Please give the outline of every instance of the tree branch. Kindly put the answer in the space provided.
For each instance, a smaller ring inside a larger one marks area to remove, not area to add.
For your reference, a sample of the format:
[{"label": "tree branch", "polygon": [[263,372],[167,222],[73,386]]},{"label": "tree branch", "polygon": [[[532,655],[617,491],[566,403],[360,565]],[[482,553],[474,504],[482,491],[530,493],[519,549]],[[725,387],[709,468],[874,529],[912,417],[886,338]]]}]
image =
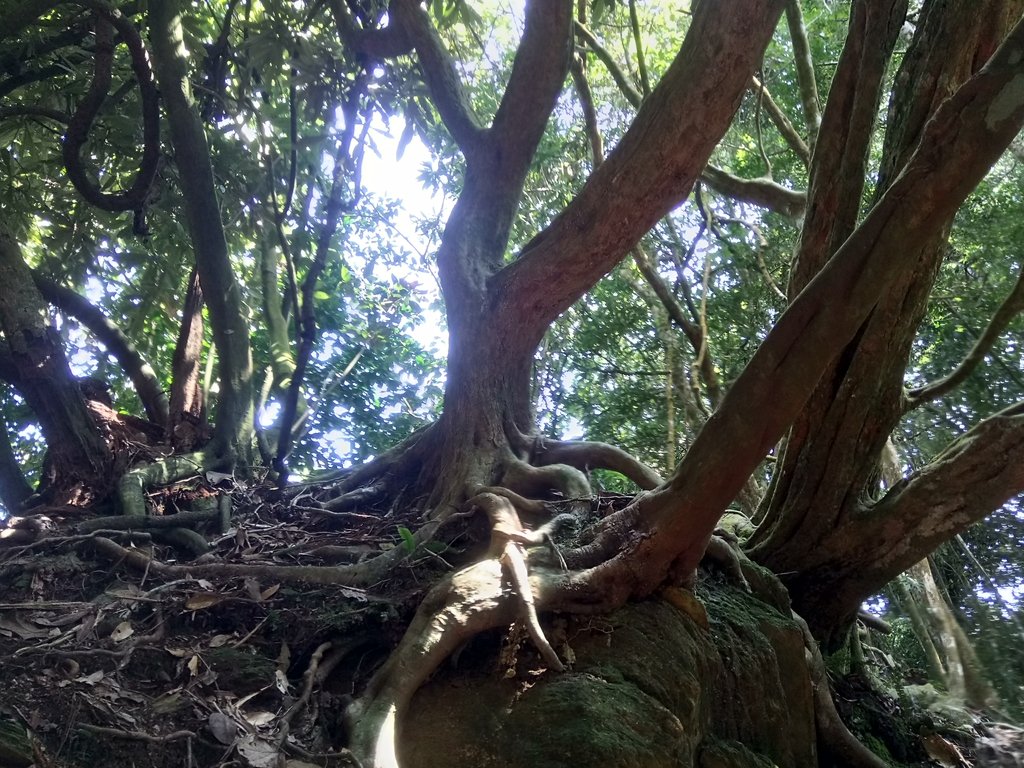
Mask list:
[{"label": "tree branch", "polygon": [[252,426],[252,361],[249,340],[250,330],[242,312],[241,294],[230,260],[216,192],[210,154],[204,130],[188,89],[188,70],[178,0],[153,0],[150,4],[150,23],[154,61],[171,131],[171,139],[181,179],[186,216],[200,278],[209,312],[214,342],[220,361],[220,389],[217,410],[215,436],[229,463],[248,456]]},{"label": "tree branch", "polygon": [[946,376],[936,381],[910,391],[905,407],[906,411],[916,408],[924,403],[942,396],[966,380],[983,360],[999,336],[1014,318],[1024,310],[1024,269],[1023,267],[1011,292],[1001,304],[972,348],[956,368]]},{"label": "tree branch", "polygon": [[33,280],[44,298],[63,312],[77,320],[95,336],[115,359],[132,382],[149,420],[162,426],[167,422],[168,404],[161,383],[155,372],[124,333],[98,308],[81,295],[33,271]]},{"label": "tree branch", "polygon": [[597,56],[600,61],[605,65],[619,89],[633,107],[639,109],[644,97],[632,84],[627,76],[607,49],[601,45],[594,34],[581,22],[575,20],[574,25],[575,32]]},{"label": "tree branch", "polygon": [[800,0],[788,0],[786,7],[786,17],[792,43],[801,100],[809,144],[813,147],[821,124],[821,115],[813,63],[802,13]]},{"label": "tree branch", "polygon": [[[519,259],[494,278],[499,301],[495,326],[506,330],[509,347],[532,350],[550,323],[626,255],[646,231],[689,193],[714,147],[727,128],[782,10],[779,0],[728,0],[724,3],[699,5],[679,54],[649,98],[642,105],[631,128],[575,198],[550,226],[527,245]],[[727,66],[719,57],[722,50],[739,51]],[[691,107],[698,103],[704,106],[700,111]]]},{"label": "tree branch", "polygon": [[810,149],[808,145],[799,134],[785,113],[774,99],[764,83],[755,76],[751,80],[751,89],[758,94],[769,117],[776,126],[785,141],[801,160],[806,167],[810,164]]},{"label": "tree branch", "polygon": [[461,82],[461,78],[428,16],[417,0],[392,0],[390,10],[394,23],[398,25],[415,50],[434,104],[444,124],[459,147],[468,158],[480,149],[484,132]]},{"label": "tree branch", "polygon": [[571,47],[570,27],[572,20],[572,0],[534,0],[527,4],[525,27],[502,100],[495,115],[490,133],[497,152],[501,154],[503,164],[511,167],[522,166],[524,176],[552,111],[568,70]]},{"label": "tree branch", "polygon": [[711,189],[737,201],[759,206],[793,219],[798,219],[803,216],[807,201],[806,193],[789,189],[767,178],[748,179],[740,178],[709,164],[702,173],[701,178]]},{"label": "tree branch", "polygon": [[[927,466],[895,485],[856,525],[869,527],[868,535],[878,541],[879,530],[895,523],[906,535],[886,538],[871,567],[869,581],[881,586],[920,560],[924,555],[984,517],[1024,490],[1024,462],[1006,459],[1024,453],[1024,402],[1020,402],[983,420],[951,444]],[[862,584],[861,591],[869,588],[869,584]]]},{"label": "tree branch", "polygon": [[907,0],[888,0],[878,3],[855,0],[851,10],[848,36],[832,83],[812,162],[808,195],[810,202],[790,279],[789,295],[794,298],[852,232],[859,215],[866,170],[868,148],[871,140],[885,72],[906,12]]},{"label": "tree branch", "polygon": [[696,356],[698,367],[707,390],[707,394],[713,408],[717,408],[723,398],[712,359],[707,350],[707,341],[703,328],[689,318],[669,286],[653,266],[644,250],[639,246],[633,251],[635,263],[651,289],[660,301],[669,318],[686,336]]},{"label": "tree branch", "polygon": [[[856,333],[885,290],[916,264],[907,255],[906,243],[918,241],[948,221],[1024,125],[1024,19],[1018,23],[988,64],[940,106],[928,124],[909,163],[849,238],[783,314],[695,440],[667,486],[644,497],[641,504],[623,512],[624,519],[640,516],[657,533],[627,548],[596,570],[594,583],[610,589],[610,580],[623,578],[622,558],[646,557],[652,566],[631,585],[616,587],[644,594],[664,579],[669,569],[678,577],[693,572],[722,511],[800,411],[826,367]],[[983,495],[986,504],[999,503],[1004,493],[1023,482],[1024,464],[1004,461],[1006,455],[1018,455],[1023,432],[1019,406],[984,427],[987,441],[1003,441],[988,470],[997,481]],[[611,520],[590,549],[607,552],[610,537],[622,537],[624,525]],[[954,533],[938,514],[927,534],[946,539]],[[907,560],[905,567],[921,557],[919,551]],[[907,545],[898,541],[893,545],[903,553]]]}]

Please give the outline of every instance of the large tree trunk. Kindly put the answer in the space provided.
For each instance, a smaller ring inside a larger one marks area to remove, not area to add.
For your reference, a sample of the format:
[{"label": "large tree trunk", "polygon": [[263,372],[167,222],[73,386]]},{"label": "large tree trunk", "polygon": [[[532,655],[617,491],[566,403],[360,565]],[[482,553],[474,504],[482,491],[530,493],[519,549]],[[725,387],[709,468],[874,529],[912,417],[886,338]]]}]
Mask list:
[{"label": "large tree trunk", "polygon": [[18,244],[8,232],[0,230],[0,322],[11,354],[17,387],[38,418],[48,447],[48,474],[42,485],[66,492],[77,486],[102,493],[106,488],[110,459],[107,447],[88,411],[81,392],[69,368],[60,337],[50,322],[47,304],[34,284],[31,272],[23,259]]}]

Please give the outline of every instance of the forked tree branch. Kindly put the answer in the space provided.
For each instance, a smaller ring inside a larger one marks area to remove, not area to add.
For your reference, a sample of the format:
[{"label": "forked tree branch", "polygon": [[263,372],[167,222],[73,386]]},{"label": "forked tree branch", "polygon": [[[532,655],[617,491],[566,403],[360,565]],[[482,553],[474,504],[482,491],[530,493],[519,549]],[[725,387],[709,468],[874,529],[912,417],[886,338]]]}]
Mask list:
[{"label": "forked tree branch", "polygon": [[853,230],[859,215],[869,146],[872,138],[885,72],[906,12],[907,0],[885,0],[878,2],[855,0],[852,7],[848,35],[829,93],[829,99],[812,162],[808,198],[814,203],[807,212],[790,280],[789,296],[795,297]]},{"label": "forked tree branch", "polygon": [[[702,556],[708,539],[721,513],[799,413],[826,367],[858,330],[888,286],[916,265],[906,257],[906,243],[920,240],[946,224],[1024,125],[1024,23],[1021,19],[987,65],[941,105],[927,125],[916,150],[901,173],[835,255],[796,298],[771,331],[697,437],[664,490],[655,491],[623,515],[631,523],[638,521],[656,533],[627,548],[592,572],[590,578],[602,588],[643,594],[662,582],[670,568],[673,574],[692,573]],[[1019,454],[1024,433],[1020,406],[978,425],[988,441],[1001,443],[1001,454],[986,454],[979,440],[959,441],[959,450],[1002,459],[990,463],[988,477],[996,478],[984,495],[987,512],[1010,490],[1024,486],[1024,468],[1006,466],[1005,456]],[[621,544],[612,541],[623,534],[624,526],[610,520],[590,548],[595,552],[615,551]],[[624,561],[644,557],[652,566],[630,585],[613,584],[627,577]],[[928,534],[945,540],[957,532],[936,519]],[[937,473],[919,481],[924,493],[936,485]],[[950,484],[944,490],[969,487]]]},{"label": "forked tree branch", "polygon": [[[531,354],[549,324],[625,256],[647,230],[688,194],[713,149],[729,125],[783,8],[780,0],[729,0],[699,6],[679,54],[649,98],[643,103],[632,126],[572,202],[551,225],[526,246],[520,258],[497,274],[492,282],[500,301],[495,309],[495,327],[511,337],[500,340],[518,353]],[[720,57],[720,50],[739,51],[726,66]],[[691,105],[700,103],[705,108],[695,111]]]}]

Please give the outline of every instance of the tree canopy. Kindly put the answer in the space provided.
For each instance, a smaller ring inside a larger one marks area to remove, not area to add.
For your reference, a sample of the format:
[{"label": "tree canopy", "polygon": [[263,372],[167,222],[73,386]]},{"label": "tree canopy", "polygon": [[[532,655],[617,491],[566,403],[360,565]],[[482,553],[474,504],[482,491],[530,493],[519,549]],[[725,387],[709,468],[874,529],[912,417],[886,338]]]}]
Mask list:
[{"label": "tree canopy", "polygon": [[[521,616],[548,670],[565,668],[535,613],[605,614],[669,588],[691,587],[703,557],[772,573],[826,653],[857,646],[857,612],[873,598],[904,619],[928,674],[966,702],[1024,706],[1013,691],[1024,669],[1009,621],[979,642],[961,627],[999,613],[1016,616],[1022,576],[1020,495],[1024,489],[1024,377],[1019,339],[1024,298],[1024,144],[1024,3],[1019,0],[696,0],[689,2],[398,0],[243,0],[116,2],[109,0],[0,1],[0,377],[3,381],[0,498],[9,516],[11,557],[24,557],[51,533],[41,521],[155,530],[161,546],[141,563],[125,541],[103,536],[100,555],[165,576],[230,579],[271,572],[212,549],[197,518],[162,506],[167,491],[195,478],[228,518],[244,497],[343,524],[369,517],[388,540],[370,556],[318,565],[273,565],[278,580],[370,589],[404,564],[432,560],[417,610],[386,661],[353,694],[349,747],[364,765],[397,765],[394,731],[420,685],[466,640]],[[979,671],[994,659],[1011,659],[1005,682]],[[466,537],[453,564],[436,553]],[[958,652],[934,647],[960,632]],[[873,764],[854,746],[850,764]]]}]

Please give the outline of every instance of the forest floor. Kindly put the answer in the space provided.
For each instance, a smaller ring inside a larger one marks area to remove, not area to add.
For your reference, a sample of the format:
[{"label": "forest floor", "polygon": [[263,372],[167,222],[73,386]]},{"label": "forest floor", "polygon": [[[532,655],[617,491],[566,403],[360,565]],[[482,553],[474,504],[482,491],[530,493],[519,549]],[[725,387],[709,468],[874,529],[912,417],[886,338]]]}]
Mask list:
[{"label": "forest floor", "polygon": [[[335,745],[347,743],[346,707],[398,642],[419,602],[440,574],[477,557],[490,532],[481,514],[446,542],[413,549],[412,533],[419,525],[418,512],[380,509],[334,512],[324,509],[325,491],[287,494],[234,487],[230,520],[211,513],[196,530],[209,542],[209,551],[193,559],[165,529],[95,528],[95,517],[69,507],[38,513],[0,531],[0,766],[51,768],[126,765],[168,768],[238,765],[297,768],[354,765],[348,753]],[[514,634],[497,633],[469,651],[486,654],[493,673],[530,685],[530,667],[538,664],[532,647]],[[153,493],[148,500],[152,510],[167,517],[201,509],[216,509],[222,478],[208,477]],[[396,547],[410,548],[409,554],[387,579],[364,590],[330,583],[328,567],[358,562]],[[967,766],[977,764],[971,743],[936,735],[932,765]],[[323,566],[324,583],[300,583],[279,575],[299,566]],[[245,567],[246,574],[201,575],[222,566]],[[875,707],[868,726],[876,728],[892,714]],[[870,695],[846,686],[847,701],[864,702]],[[186,561],[190,571],[173,570]]]},{"label": "forest floor", "polygon": [[[167,577],[144,565],[146,559],[172,567],[182,551],[162,542],[162,530],[99,530],[80,534],[85,518],[52,514],[34,518],[45,530],[28,543],[0,549],[0,766],[55,766],[124,765],[180,767],[229,764],[235,752],[249,766],[275,766],[281,753],[291,758],[290,766],[351,764],[346,754],[330,747],[345,742],[343,713],[348,699],[396,644],[422,596],[452,555],[459,556],[459,542],[413,554],[385,581],[365,590],[332,584],[293,584],[273,577],[277,566],[348,564],[406,544],[417,515],[377,510],[337,513],[321,509],[314,493],[285,499],[274,493],[259,495],[235,491],[231,526],[220,532],[216,519],[199,529],[212,546],[189,565],[233,564],[257,567],[252,575],[223,578]],[[151,505],[169,515],[217,493],[203,483],[149,499]],[[102,540],[115,540],[129,555],[112,559]],[[12,733],[25,733],[13,724],[27,725],[31,738],[4,741]]]}]

